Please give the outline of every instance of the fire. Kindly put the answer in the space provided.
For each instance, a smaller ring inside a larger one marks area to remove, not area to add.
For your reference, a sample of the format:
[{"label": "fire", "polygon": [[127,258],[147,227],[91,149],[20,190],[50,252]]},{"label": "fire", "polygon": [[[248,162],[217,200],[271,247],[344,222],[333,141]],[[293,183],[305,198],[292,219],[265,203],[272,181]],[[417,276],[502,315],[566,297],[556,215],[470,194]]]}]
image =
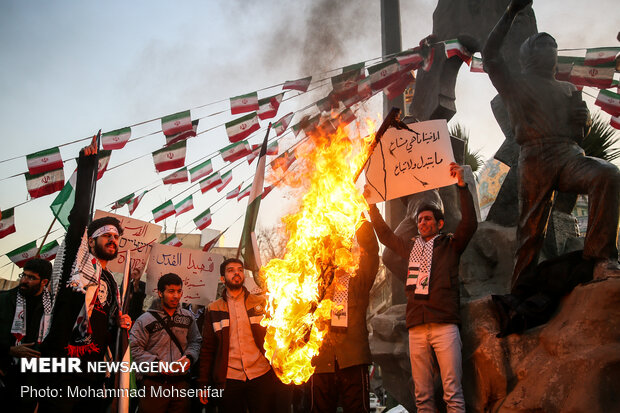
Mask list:
[{"label": "fire", "polygon": [[260,324],[267,327],[265,342],[266,355],[282,382],[300,384],[308,380],[315,370],[310,361],[317,354],[328,329],[331,316],[333,287],[329,288],[338,273],[344,270],[354,276],[360,257],[352,249],[356,229],[361,225],[361,214],[367,207],[367,203],[354,183],[354,175],[367,159],[369,144],[373,137],[350,139],[343,125],[334,130],[328,131],[319,127],[315,132],[310,134],[307,142],[295,150],[296,168],[294,172],[289,171],[286,181],[290,186],[300,186],[301,197],[296,212],[283,218],[288,239],[285,256],[281,259],[273,259],[260,270],[266,286],[268,298],[265,317]]}]

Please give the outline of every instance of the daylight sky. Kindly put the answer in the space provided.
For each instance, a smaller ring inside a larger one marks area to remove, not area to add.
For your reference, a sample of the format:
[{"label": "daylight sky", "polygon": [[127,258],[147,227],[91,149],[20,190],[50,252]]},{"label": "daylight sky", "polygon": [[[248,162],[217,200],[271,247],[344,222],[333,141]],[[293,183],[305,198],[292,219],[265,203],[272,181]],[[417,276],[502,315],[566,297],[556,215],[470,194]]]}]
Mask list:
[{"label": "daylight sky", "polygon": [[[25,155],[90,136],[101,128],[106,132],[191,108],[193,118],[227,111],[200,121],[199,132],[231,120],[227,98],[259,90],[259,98],[280,92],[280,87],[262,90],[291,79],[323,74],[350,64],[381,57],[380,4],[378,0],[346,1],[321,0],[203,1],[79,1],[5,0],[0,3],[0,162],[0,210],[11,208],[28,200],[24,176],[8,177],[26,171]],[[539,30],[554,34],[560,49],[619,45],[616,36],[620,27],[620,18],[615,0],[575,1],[535,1],[534,6]],[[495,93],[486,75],[470,73],[463,67],[457,82],[457,120],[470,131],[471,148],[480,150],[485,158],[491,157],[504,139],[488,105]],[[96,206],[100,208],[144,186],[152,186],[169,172],[156,175],[150,153],[164,145],[164,136],[159,133],[137,141],[113,153],[109,169],[138,157],[128,164],[109,171],[98,184]],[[15,209],[16,232],[0,240],[0,277],[15,278],[18,272],[4,254],[43,235],[54,218],[49,210],[54,194],[27,203]],[[437,0],[401,0],[402,48],[411,48],[432,31],[432,15]],[[224,147],[228,141],[223,125],[189,140],[186,164]],[[273,226],[292,204],[285,193],[276,190],[264,201],[258,226]],[[247,201],[215,204],[212,228],[222,230],[230,226],[244,212]],[[160,188],[148,195],[133,216],[146,220],[152,219],[151,209],[179,193],[185,186]],[[195,210],[179,217],[177,232],[188,232],[195,228],[190,220],[216,201],[222,194],[197,194],[194,198]],[[326,88],[283,103],[277,117],[313,102],[325,95]],[[253,174],[256,163],[234,170],[235,178],[223,194]],[[158,121],[135,127],[131,136],[142,136],[161,129]],[[227,246],[237,246],[242,220],[233,225],[223,243]],[[60,148],[63,159],[75,158],[86,140]],[[382,107],[380,96],[365,106],[364,114],[376,118]],[[65,162],[65,178],[70,176],[76,161]],[[47,242],[63,236],[58,223]],[[213,161],[215,170],[225,165],[218,156]],[[262,140],[263,131],[250,139],[253,144]],[[585,96],[592,111],[594,99]],[[169,219],[166,224],[173,227],[176,221]],[[585,92],[596,95],[592,88]]]}]

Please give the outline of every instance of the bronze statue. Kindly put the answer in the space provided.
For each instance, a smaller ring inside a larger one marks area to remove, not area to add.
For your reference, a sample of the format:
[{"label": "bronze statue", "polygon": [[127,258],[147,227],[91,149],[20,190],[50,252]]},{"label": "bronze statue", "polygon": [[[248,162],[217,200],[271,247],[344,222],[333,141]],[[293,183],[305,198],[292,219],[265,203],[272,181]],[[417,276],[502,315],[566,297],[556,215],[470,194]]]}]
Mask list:
[{"label": "bronze statue", "polygon": [[557,45],[553,37],[546,33],[535,34],[523,42],[520,49],[521,73],[514,73],[502,57],[500,49],[509,29],[519,12],[531,4],[532,0],[512,0],[505,12],[492,31],[482,52],[484,67],[507,108],[516,140],[520,146],[519,165],[519,192],[520,214],[517,232],[518,247],[512,281],[512,293],[518,296],[530,292],[536,281],[534,274],[551,209],[554,191],[589,194],[589,219],[583,256],[596,262],[594,273],[595,279],[615,270],[619,270],[617,245],[620,197],[620,172],[617,167],[606,161],[586,156],[579,144],[587,133],[591,124],[589,112],[580,92],[570,83],[556,80],[554,76],[557,62]]}]

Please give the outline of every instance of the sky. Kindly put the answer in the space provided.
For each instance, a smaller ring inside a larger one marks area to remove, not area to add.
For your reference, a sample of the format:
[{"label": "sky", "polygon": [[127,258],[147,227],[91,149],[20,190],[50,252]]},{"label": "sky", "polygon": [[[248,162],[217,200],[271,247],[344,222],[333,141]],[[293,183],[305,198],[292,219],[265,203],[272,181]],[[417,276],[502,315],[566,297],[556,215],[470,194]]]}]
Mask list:
[{"label": "sky", "polygon": [[[252,1],[79,1],[5,0],[0,3],[0,166],[0,209],[5,210],[28,200],[24,176],[9,177],[26,171],[26,154],[92,136],[100,127],[104,132],[154,119],[131,129],[133,138],[161,130],[160,117],[192,108],[192,118],[202,117],[198,136],[188,142],[186,164],[219,150],[229,142],[222,124],[232,119],[228,109],[230,97],[259,90],[259,98],[279,93],[281,82],[311,75],[326,77],[346,65],[381,57],[380,4],[378,0],[344,1],[320,0],[278,1],[274,0]],[[534,6],[539,30],[554,34],[560,49],[616,46],[620,20],[614,0],[587,1],[535,1]],[[107,210],[110,203],[144,186],[154,186],[171,171],[157,175],[150,154],[165,143],[162,133],[155,133],[114,152],[106,175],[98,182],[96,207]],[[472,149],[479,150],[485,159],[492,156],[504,138],[492,115],[489,104],[495,93],[486,75],[468,72],[463,66],[457,81],[457,115],[452,119],[469,129]],[[0,277],[15,279],[18,272],[4,254],[44,234],[54,218],[48,208],[56,195],[47,195],[15,208],[16,232],[0,240]],[[437,0],[400,1],[403,49],[414,47],[432,31],[432,15]],[[212,228],[223,230],[230,227],[223,245],[237,246],[247,200],[215,203]],[[286,192],[276,190],[264,201],[258,226],[272,227],[294,204]],[[188,186],[159,187],[146,196],[134,216],[145,221],[152,218],[151,210]],[[222,194],[194,195],[194,210],[177,218],[177,232],[194,230],[192,219],[220,198]],[[283,103],[277,117],[323,98],[329,89],[322,88]],[[223,193],[242,183],[248,185],[256,163],[234,169],[234,180]],[[87,140],[60,147],[63,160],[75,158],[81,148],[87,144]],[[381,97],[374,97],[360,113],[376,119],[382,108]],[[63,233],[57,222],[48,240],[60,239]],[[76,161],[65,162],[65,178],[70,176]],[[259,144],[265,133],[260,131],[249,140]],[[212,160],[215,170],[225,165],[218,156]],[[166,230],[173,232],[175,221],[168,218]],[[591,110],[595,110],[592,97],[585,96]],[[283,143],[292,143],[291,134]]]}]

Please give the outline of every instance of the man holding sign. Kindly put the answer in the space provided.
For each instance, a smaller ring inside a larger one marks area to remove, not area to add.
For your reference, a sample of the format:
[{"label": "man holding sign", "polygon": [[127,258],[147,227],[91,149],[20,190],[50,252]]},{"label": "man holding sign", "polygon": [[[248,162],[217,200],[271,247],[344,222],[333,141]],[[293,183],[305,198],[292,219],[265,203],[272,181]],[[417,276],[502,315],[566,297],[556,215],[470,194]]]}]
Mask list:
[{"label": "man holding sign", "polygon": [[[443,212],[435,206],[421,205],[416,214],[419,236],[407,241],[399,237],[387,226],[375,204],[370,205],[370,217],[380,242],[409,262],[406,280],[407,305],[406,314],[406,325],[409,331],[409,340],[412,374],[415,387],[416,405],[419,412],[435,411],[433,377],[433,350],[437,359],[442,380],[444,396],[448,412],[465,412],[465,405],[461,382],[462,373],[461,358],[461,341],[459,331],[460,317],[459,308],[460,304],[458,270],[460,257],[477,228],[477,221],[472,197],[464,180],[462,167],[452,161],[449,171],[450,176],[457,180],[462,218],[454,234],[440,234],[444,224]],[[368,184],[363,192],[367,199],[370,192]]]}]

